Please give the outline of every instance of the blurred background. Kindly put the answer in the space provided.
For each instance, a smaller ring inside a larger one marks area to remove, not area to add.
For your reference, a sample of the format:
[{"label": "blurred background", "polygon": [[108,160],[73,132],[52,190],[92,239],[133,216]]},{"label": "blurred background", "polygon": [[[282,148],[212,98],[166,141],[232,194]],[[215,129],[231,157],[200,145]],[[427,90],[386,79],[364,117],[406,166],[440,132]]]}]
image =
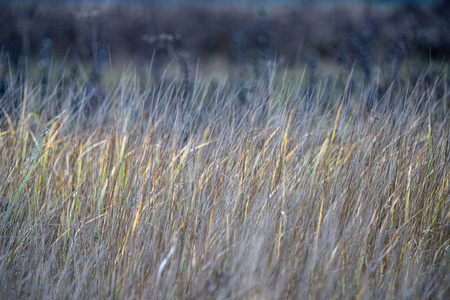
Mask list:
[{"label": "blurred background", "polygon": [[239,1],[137,0],[133,1],[111,0],[67,1],[0,1],[0,39],[2,64],[17,68],[30,61],[35,61],[42,69],[57,63],[73,64],[88,63],[98,70],[109,64],[126,63],[144,64],[151,63],[155,67],[178,58],[190,65],[202,65],[211,72],[235,66],[246,67],[270,60],[289,67],[306,65],[313,69],[321,65],[347,68],[358,67],[368,76],[374,66],[390,65],[394,72],[406,61],[447,61],[450,48],[450,1],[425,0],[405,1],[279,1],[259,0]]}]

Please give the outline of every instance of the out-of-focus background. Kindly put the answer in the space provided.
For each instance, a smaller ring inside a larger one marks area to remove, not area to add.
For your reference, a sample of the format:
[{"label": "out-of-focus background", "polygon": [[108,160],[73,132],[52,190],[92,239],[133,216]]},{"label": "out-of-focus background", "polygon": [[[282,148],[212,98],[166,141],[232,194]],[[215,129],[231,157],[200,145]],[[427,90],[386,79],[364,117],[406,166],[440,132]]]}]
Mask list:
[{"label": "out-of-focus background", "polygon": [[302,63],[314,67],[324,61],[349,68],[356,66],[368,72],[372,65],[390,64],[399,67],[404,60],[420,59],[441,61],[447,59],[450,48],[450,1],[175,1],[94,1],[0,1],[0,33],[1,57],[12,66],[19,66],[24,59],[37,61],[42,65],[60,61],[72,64],[91,62],[99,68],[110,63],[125,62],[161,64],[176,57],[182,57],[191,64],[205,64],[216,70],[235,65],[253,64],[275,58],[279,65],[294,66]]}]

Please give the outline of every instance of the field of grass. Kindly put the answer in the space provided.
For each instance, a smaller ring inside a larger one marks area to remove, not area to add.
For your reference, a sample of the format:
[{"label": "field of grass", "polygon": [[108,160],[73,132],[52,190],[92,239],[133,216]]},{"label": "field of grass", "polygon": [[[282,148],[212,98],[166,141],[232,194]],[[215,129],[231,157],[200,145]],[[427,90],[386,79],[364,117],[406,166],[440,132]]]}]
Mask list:
[{"label": "field of grass", "polygon": [[9,84],[2,97],[0,148],[0,298],[151,299],[448,299],[450,291],[450,140],[448,67],[408,72],[391,82],[382,82],[391,75],[388,70],[381,70],[370,85],[361,84],[363,76],[356,71],[343,70],[311,80],[307,70],[292,77],[270,65],[257,78],[212,80],[208,75],[190,78],[189,93],[182,75],[169,76],[158,84],[153,83],[150,76],[128,69],[99,86],[78,75],[62,74],[50,77],[45,85],[35,76],[6,73]]}]

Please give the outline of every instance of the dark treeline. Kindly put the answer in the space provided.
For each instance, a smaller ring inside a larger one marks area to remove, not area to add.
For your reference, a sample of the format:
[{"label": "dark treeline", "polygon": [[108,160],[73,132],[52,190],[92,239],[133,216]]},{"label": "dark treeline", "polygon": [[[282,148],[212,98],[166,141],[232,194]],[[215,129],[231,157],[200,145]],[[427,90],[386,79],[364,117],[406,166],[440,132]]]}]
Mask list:
[{"label": "dark treeline", "polygon": [[155,77],[160,78],[165,62],[176,61],[184,79],[184,94],[188,92],[190,70],[199,59],[220,57],[230,64],[239,65],[247,64],[262,65],[275,57],[278,64],[290,65],[307,64],[313,85],[318,63],[324,60],[338,64],[350,69],[355,66],[364,73],[365,82],[372,82],[374,66],[389,66],[391,78],[395,77],[406,60],[447,60],[450,49],[450,9],[448,2],[432,6],[420,6],[407,4],[386,6],[374,5],[308,5],[292,7],[234,6],[210,6],[188,5],[179,6],[95,4],[91,3],[62,3],[50,5],[42,2],[22,5],[0,4],[0,45],[1,81],[0,92],[6,90],[8,69],[23,70],[29,61],[37,62],[43,76],[42,83],[46,86],[48,69],[52,60],[68,63],[74,71],[79,63],[87,62],[92,64],[90,79],[92,86],[100,86],[101,69],[109,61],[119,61],[152,62]]},{"label": "dark treeline", "polygon": [[329,58],[349,65],[358,60],[363,65],[368,58],[381,62],[404,57],[421,56],[441,60],[450,51],[450,5],[444,4],[426,8],[413,5],[380,6],[348,5],[323,6],[311,5],[285,9],[281,8],[241,7],[181,6],[165,7],[150,5],[129,6],[86,4],[67,4],[49,5],[41,2],[25,5],[15,5],[1,4],[0,15],[0,42],[3,54],[7,54],[13,64],[22,56],[41,57],[44,53],[56,58],[73,57],[83,60],[95,58],[108,52],[113,58],[119,56],[149,58],[163,46],[162,35],[171,39],[175,48],[181,49],[194,57],[221,55],[233,62],[263,57],[274,56],[291,64],[303,60]]}]

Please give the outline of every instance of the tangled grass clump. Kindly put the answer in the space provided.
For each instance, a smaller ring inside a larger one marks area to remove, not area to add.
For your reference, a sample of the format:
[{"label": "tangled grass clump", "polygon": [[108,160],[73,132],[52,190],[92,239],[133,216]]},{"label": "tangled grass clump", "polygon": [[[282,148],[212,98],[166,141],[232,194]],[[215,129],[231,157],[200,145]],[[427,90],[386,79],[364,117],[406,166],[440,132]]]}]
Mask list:
[{"label": "tangled grass clump", "polygon": [[3,97],[3,103],[20,103],[15,109],[3,109],[0,140],[0,298],[34,298],[127,299],[131,298],[242,299],[359,299],[420,298],[448,299],[450,282],[450,207],[449,186],[450,176],[448,103],[448,83],[441,74],[430,84],[421,77],[415,81],[397,81],[371,106],[364,102],[367,90],[354,84],[356,75],[348,75],[344,83],[324,81],[306,93],[304,83],[280,79],[274,74],[268,82],[263,79],[241,100],[231,84],[197,79],[189,102],[182,106],[178,104],[183,87],[176,80],[165,84],[144,86],[135,74],[124,73],[121,79],[108,88],[96,109],[86,114],[81,105],[89,100],[86,86],[78,81],[65,84],[58,80],[44,95],[30,79],[8,89]]}]

